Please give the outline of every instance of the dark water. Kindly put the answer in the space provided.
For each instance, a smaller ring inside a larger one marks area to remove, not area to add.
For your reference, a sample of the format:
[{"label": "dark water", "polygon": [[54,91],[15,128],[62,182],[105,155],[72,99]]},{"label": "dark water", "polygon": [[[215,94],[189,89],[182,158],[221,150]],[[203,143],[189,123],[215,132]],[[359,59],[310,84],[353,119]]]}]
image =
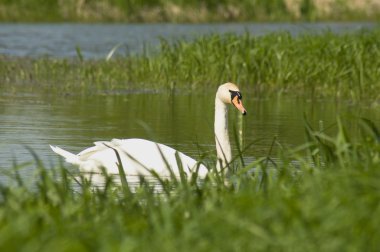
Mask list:
[{"label": "dark water", "polygon": [[[202,151],[213,153],[215,149],[213,132],[214,94],[198,95],[134,94],[110,95],[101,95],[85,97],[40,97],[32,94],[8,95],[4,94],[0,96],[0,168],[10,168],[14,160],[21,162],[32,160],[32,155],[26,147],[32,148],[45,164],[56,164],[58,159],[55,154],[49,148],[49,144],[61,146],[70,151],[77,152],[99,140],[109,140],[113,138],[145,138],[167,144],[195,158],[198,158],[199,146]],[[335,123],[338,115],[348,119],[354,123],[358,117],[365,116],[380,124],[380,113],[372,109],[329,101],[309,101],[286,98],[266,99],[259,99],[253,95],[245,94],[245,106],[249,113],[244,119],[244,140],[246,144],[256,142],[245,154],[247,160],[260,156],[266,155],[275,136],[285,146],[296,146],[305,142],[303,117],[304,113],[315,127],[319,127],[321,121],[326,128]],[[237,125],[238,114],[232,106],[230,111],[230,129]]]},{"label": "dark water", "polygon": [[242,23],[234,24],[229,23],[227,24],[0,24],[0,54],[16,56],[27,56],[36,57],[44,55],[48,55],[54,57],[73,57],[77,56],[76,47],[80,48],[85,58],[105,58],[112,48],[120,44],[120,46],[115,54],[124,55],[130,53],[138,53],[143,51],[145,47],[153,48],[159,44],[160,37],[170,41],[178,39],[192,39],[202,35],[213,33],[235,33],[239,34],[247,32],[253,35],[264,35],[272,32],[287,31],[295,35],[305,33],[318,33],[329,30],[335,33],[353,32],[362,29],[371,29],[377,26],[373,23],[264,23],[260,24],[256,23]]}]

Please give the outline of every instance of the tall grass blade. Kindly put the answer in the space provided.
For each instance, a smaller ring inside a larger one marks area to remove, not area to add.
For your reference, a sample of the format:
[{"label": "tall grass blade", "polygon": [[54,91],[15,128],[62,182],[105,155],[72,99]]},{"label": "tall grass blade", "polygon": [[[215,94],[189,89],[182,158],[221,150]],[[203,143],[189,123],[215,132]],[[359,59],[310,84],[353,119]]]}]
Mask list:
[{"label": "tall grass blade", "polygon": [[263,166],[261,166],[262,170],[262,176],[259,187],[260,188],[266,193],[267,192],[268,184],[268,168],[269,162],[270,162],[275,165],[276,165],[274,161],[271,158],[273,147],[277,140],[277,136],[274,136],[270,147]]},{"label": "tall grass blade", "polygon": [[366,118],[361,118],[361,122],[362,128],[363,128],[369,133],[372,135],[373,135],[374,139],[376,139],[377,142],[380,142],[380,132],[378,128],[373,121],[370,120]]},{"label": "tall grass blade", "polygon": [[156,146],[160,154],[163,161],[164,162],[168,172],[169,172],[170,176],[170,179],[177,184],[178,180],[175,174],[175,173],[172,168],[166,157],[162,151],[159,145],[159,144],[156,143]]},{"label": "tall grass blade", "polygon": [[77,47],[74,49],[76,49],[76,53],[78,58],[80,62],[83,62],[84,60],[84,58],[80,47],[79,46],[75,46]]},{"label": "tall grass blade", "polygon": [[[242,142],[242,132],[239,130],[241,129],[237,130],[236,131],[236,127],[234,127],[233,130],[235,142],[238,154],[237,155],[240,161],[240,168],[245,167],[245,164],[243,156],[242,150],[244,147]],[[240,125],[239,126],[240,128]]]},{"label": "tall grass blade", "polygon": [[106,61],[109,61],[112,57],[118,48],[122,45],[123,45],[123,43],[119,43],[113,47],[107,55],[106,57]]},{"label": "tall grass blade", "polygon": [[130,188],[129,188],[127,179],[125,171],[121,160],[120,155],[117,149],[110,146],[104,143],[105,146],[113,150],[114,151],[118,161],[116,165],[117,165],[119,173],[119,177],[124,191],[129,195],[131,194]]},{"label": "tall grass blade", "polygon": [[176,162],[178,167],[180,179],[181,185],[185,188],[187,187],[188,183],[187,174],[185,173],[181,158],[180,157],[178,152],[176,150],[175,154]]}]

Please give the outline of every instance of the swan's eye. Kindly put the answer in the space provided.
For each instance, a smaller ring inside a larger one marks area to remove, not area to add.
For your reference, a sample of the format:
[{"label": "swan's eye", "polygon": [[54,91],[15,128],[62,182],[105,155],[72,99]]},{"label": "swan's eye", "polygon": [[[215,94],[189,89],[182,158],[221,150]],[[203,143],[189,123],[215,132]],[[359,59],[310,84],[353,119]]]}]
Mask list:
[{"label": "swan's eye", "polygon": [[231,94],[231,101],[236,97],[239,99],[237,100],[242,100],[242,96],[240,92],[239,91],[235,91],[229,90],[229,91]]}]

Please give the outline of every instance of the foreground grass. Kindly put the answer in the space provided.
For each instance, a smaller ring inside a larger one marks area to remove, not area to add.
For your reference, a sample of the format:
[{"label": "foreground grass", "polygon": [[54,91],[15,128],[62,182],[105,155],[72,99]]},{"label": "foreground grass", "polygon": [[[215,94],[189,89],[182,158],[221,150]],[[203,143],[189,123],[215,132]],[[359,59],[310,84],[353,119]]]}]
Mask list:
[{"label": "foreground grass", "polygon": [[313,0],[272,0],[268,1],[260,0],[251,1],[247,0],[199,1],[192,0],[188,1],[176,0],[151,0],[147,1],[137,0],[109,0],[87,1],[31,0],[27,1],[19,0],[3,0],[0,4],[0,21],[12,22],[66,22],[70,21],[91,22],[177,22],[202,22],[225,21],[262,21],[317,20],[375,20],[379,18],[380,0],[331,0],[327,1]]},{"label": "foreground grass", "polygon": [[[136,193],[130,193],[128,187],[116,185],[109,180],[104,187],[95,188],[81,179],[77,184],[65,169],[58,169],[55,177],[41,166],[37,165],[39,179],[31,190],[15,171],[13,180],[16,186],[0,186],[0,251],[167,251],[369,251],[375,251],[379,248],[380,222],[380,156],[379,133],[370,121],[362,120],[361,136],[355,141],[348,136],[342,124],[338,121],[338,134],[333,137],[314,131],[307,125],[308,143],[295,150],[284,150],[277,155],[280,159],[275,168],[268,168],[268,158],[258,159],[255,163],[240,169],[228,178],[226,183],[215,174],[206,179],[202,184],[184,181],[162,182],[164,190],[161,194],[153,193],[148,184],[144,184]],[[257,168],[254,173],[247,172],[253,166]],[[305,159],[305,152],[309,153]]]},{"label": "foreground grass", "polygon": [[190,42],[181,40],[173,43],[162,41],[158,52],[129,55],[109,60],[85,60],[80,53],[78,59],[64,59],[0,58],[0,86],[7,91],[17,91],[23,88],[32,91],[42,91],[62,93],[95,93],[100,91],[145,89],[156,90],[179,90],[203,91],[209,87],[213,89],[218,85],[229,80],[237,83],[246,90],[254,91],[256,95],[263,96],[270,94],[288,94],[314,98],[323,96],[347,98],[356,101],[379,101],[380,77],[380,31],[376,29],[341,35],[333,34],[329,32],[317,35],[303,35],[295,37],[287,33],[280,33],[257,37],[247,34],[241,36],[235,35],[213,35],[202,37]]}]

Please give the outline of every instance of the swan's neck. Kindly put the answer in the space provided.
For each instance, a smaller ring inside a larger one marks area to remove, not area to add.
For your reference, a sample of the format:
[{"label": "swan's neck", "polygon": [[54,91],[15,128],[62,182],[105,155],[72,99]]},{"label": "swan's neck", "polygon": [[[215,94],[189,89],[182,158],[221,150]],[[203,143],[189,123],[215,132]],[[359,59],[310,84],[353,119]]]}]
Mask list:
[{"label": "swan's neck", "polygon": [[227,105],[221,101],[217,96],[215,102],[215,117],[214,128],[216,144],[217,158],[217,169],[219,170],[227,166],[227,164],[231,162],[232,157],[231,153],[231,149],[228,132],[228,116]]}]

